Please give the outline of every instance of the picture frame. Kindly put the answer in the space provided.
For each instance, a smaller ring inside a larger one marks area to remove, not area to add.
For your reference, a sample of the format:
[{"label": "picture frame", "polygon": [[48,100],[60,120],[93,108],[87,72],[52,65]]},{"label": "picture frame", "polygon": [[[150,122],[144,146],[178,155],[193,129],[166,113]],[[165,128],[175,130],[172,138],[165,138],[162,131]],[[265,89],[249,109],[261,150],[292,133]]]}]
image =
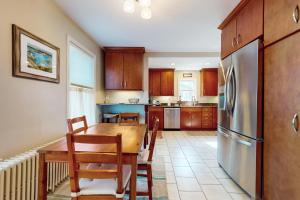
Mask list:
[{"label": "picture frame", "polygon": [[14,77],[19,77],[44,81],[56,83],[60,83],[60,49],[44,40],[17,26],[18,25],[12,24],[12,72]]}]

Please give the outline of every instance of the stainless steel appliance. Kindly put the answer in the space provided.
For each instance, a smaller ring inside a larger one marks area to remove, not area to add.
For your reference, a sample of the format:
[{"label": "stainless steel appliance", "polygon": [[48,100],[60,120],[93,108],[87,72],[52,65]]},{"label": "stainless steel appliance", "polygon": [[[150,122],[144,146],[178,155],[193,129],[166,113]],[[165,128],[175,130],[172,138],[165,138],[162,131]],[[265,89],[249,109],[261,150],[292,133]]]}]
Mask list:
[{"label": "stainless steel appliance", "polygon": [[261,177],[262,149],[262,85],[262,49],[261,41],[258,39],[247,45],[231,55],[222,60],[221,65],[219,85],[218,134],[218,162],[233,180],[254,199],[261,199],[261,186],[262,181]]},{"label": "stainless steel appliance", "polygon": [[164,108],[164,129],[180,129],[180,108],[172,107],[168,108]]}]

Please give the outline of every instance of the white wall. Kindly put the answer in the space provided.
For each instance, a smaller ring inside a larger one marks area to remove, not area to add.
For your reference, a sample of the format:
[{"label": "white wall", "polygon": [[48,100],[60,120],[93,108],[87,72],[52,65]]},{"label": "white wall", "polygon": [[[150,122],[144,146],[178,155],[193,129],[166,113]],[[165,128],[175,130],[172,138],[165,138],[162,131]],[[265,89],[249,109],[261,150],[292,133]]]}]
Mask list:
[{"label": "white wall", "polygon": [[[70,35],[97,56],[97,101],[103,101],[102,68],[100,48],[92,38],[91,38],[81,29],[56,6],[53,0],[1,0],[0,13],[0,59],[1,63],[0,72],[0,138],[0,158],[6,158],[32,148],[46,143],[65,135],[66,129],[67,101],[67,73],[66,69],[67,55],[67,35]],[[60,70],[61,80],[59,84],[45,82],[27,79],[12,77],[12,24],[15,24],[55,45],[60,48]]]}]

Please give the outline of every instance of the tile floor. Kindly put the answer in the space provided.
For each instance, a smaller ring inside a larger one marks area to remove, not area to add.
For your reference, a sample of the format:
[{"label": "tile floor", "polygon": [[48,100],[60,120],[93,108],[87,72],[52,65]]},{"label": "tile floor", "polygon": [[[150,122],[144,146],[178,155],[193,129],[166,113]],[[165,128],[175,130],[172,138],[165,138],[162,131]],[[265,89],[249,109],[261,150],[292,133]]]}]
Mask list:
[{"label": "tile floor", "polygon": [[[206,131],[200,132],[174,131],[163,131],[163,139],[157,139],[155,150],[156,157],[164,160],[166,171],[167,187],[169,200],[251,200],[226,174],[219,166],[216,159],[217,155],[217,142],[215,132],[210,132]],[[157,160],[153,162],[160,162]]]}]

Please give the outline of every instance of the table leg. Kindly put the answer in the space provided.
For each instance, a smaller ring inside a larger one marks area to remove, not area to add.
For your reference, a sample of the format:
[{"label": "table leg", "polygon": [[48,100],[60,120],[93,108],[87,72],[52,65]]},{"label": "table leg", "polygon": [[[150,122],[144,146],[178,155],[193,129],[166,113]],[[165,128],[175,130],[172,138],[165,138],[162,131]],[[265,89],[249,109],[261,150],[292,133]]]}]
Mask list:
[{"label": "table leg", "polygon": [[39,170],[38,187],[38,199],[41,200],[47,200],[47,163],[45,161],[45,155],[44,153],[40,153],[39,156]]},{"label": "table leg", "polygon": [[131,171],[130,188],[130,200],[136,200],[137,188],[137,155],[135,156],[131,156]]},{"label": "table leg", "polygon": [[149,134],[148,136],[148,132],[147,130],[144,138],[144,149],[146,149],[148,144],[148,140]]}]

